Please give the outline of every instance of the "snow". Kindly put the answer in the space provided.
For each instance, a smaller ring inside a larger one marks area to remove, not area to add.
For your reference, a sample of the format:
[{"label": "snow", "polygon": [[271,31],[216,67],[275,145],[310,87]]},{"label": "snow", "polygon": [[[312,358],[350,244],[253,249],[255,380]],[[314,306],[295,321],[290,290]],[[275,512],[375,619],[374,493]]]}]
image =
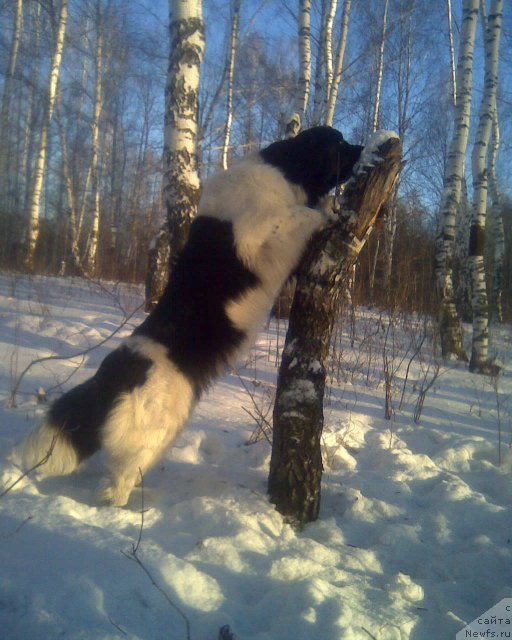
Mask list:
[{"label": "snow", "polygon": [[364,171],[368,167],[372,167],[378,162],[380,158],[378,150],[388,139],[400,139],[396,132],[389,130],[378,130],[369,135],[359,159],[354,169],[356,175]]},{"label": "snow", "polygon": [[[277,344],[283,346],[285,325],[273,323],[261,334],[248,362],[237,372],[224,376],[200,403],[188,428],[122,509],[98,507],[93,500],[103,463],[99,455],[73,476],[38,481],[31,473],[0,499],[0,636],[10,639],[171,639],[216,640],[220,627],[228,624],[239,640],[448,639],[503,598],[511,598],[511,499],[512,344],[509,328],[494,331],[493,344],[505,367],[498,381],[468,373],[464,365],[442,364],[416,424],[413,416],[419,392],[432,379],[435,357],[429,336],[411,365],[404,388],[406,367],[424,324],[417,318],[394,318],[392,332],[386,329],[389,318],[357,308],[353,347],[348,317],[336,333],[337,352],[328,367],[331,378],[325,403],[324,472],[320,518],[300,531],[292,530],[269,503],[265,491],[271,449],[265,438],[247,447],[256,425],[244,408],[253,412],[252,396],[265,413],[271,406],[277,371]],[[108,342],[72,360],[47,360],[31,367],[21,381],[14,409],[8,402],[18,376],[34,359],[50,355],[69,356],[102,342],[141,304],[141,288],[104,283],[100,286],[77,279],[35,278],[0,274],[0,450],[3,456],[38,422],[46,407],[36,402],[43,389],[49,398],[90,376],[100,361],[144,316],[138,311]],[[383,349],[397,366],[392,388],[393,420],[384,421]],[[0,487],[19,477],[19,471],[3,460]],[[502,463],[498,466],[498,438]]]}]

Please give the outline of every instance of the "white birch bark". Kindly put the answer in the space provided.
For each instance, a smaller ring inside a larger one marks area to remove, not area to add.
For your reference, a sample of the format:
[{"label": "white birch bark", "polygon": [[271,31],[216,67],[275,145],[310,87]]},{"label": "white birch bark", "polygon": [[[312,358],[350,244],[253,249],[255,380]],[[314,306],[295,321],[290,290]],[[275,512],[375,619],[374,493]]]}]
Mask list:
[{"label": "white birch bark", "polygon": [[319,125],[322,117],[321,111],[322,111],[325,77],[325,60],[326,38],[327,8],[327,4],[331,0],[322,0],[321,5],[322,9],[321,16],[321,25],[319,37],[317,55],[315,69],[314,87],[313,110],[310,123],[314,126]]},{"label": "white birch bark", "polygon": [[490,220],[494,230],[494,260],[492,294],[492,315],[499,323],[503,323],[502,293],[503,287],[503,272],[505,253],[505,238],[502,214],[502,201],[497,179],[496,174],[496,164],[500,141],[500,137],[498,115],[497,107],[493,119],[492,140],[489,157],[488,175],[489,183],[489,189],[491,200]]},{"label": "white birch bark", "polygon": [[48,88],[48,95],[44,120],[42,126],[34,174],[32,192],[29,210],[29,217],[26,238],[25,261],[25,267],[28,271],[32,271],[34,267],[34,256],[39,233],[40,208],[46,162],[48,132],[52,119],[56,96],[62,56],[68,13],[68,0],[61,0],[61,6],[58,20],[57,33],[54,51],[52,56]]},{"label": "white birch bark", "polygon": [[[25,119],[25,124],[23,134],[21,159],[20,164],[20,171],[25,179],[25,185],[23,201],[24,210],[28,212],[31,195],[30,189],[31,183],[31,166],[32,162],[31,153],[34,145],[35,133],[34,129],[36,93],[37,82],[40,71],[41,29],[41,15],[42,11],[40,3],[32,3],[29,5],[28,26],[27,30],[30,35],[31,43],[31,53],[32,57],[30,74],[28,79],[27,96]],[[21,239],[22,235],[21,232],[17,237]]]},{"label": "white birch bark", "polygon": [[327,98],[325,125],[332,126],[339,87],[341,81],[348,31],[351,6],[351,0],[345,0],[342,14],[340,39],[337,52],[333,78]]},{"label": "white birch bark", "polygon": [[299,26],[298,30],[299,52],[299,75],[294,110],[286,126],[285,133],[286,137],[292,137],[298,134],[303,124],[309,99],[311,75],[311,0],[300,0],[299,5]]},{"label": "white birch bark", "polygon": [[94,93],[93,116],[91,124],[91,150],[90,179],[92,190],[92,211],[91,222],[83,264],[85,273],[90,277],[94,277],[97,266],[100,219],[100,192],[99,169],[99,144],[100,120],[103,102],[102,93],[103,51],[103,29],[100,0],[98,0],[96,12],[96,42],[94,58]]},{"label": "white birch bark", "polygon": [[484,258],[488,184],[486,162],[489,144],[496,107],[496,97],[498,78],[498,61],[503,9],[503,0],[492,0],[485,30],[485,68],[484,89],[480,106],[479,121],[472,156],[473,194],[473,205],[469,249],[469,257],[471,268],[472,288],[473,324],[472,351],[470,362],[470,371],[485,373],[489,372],[488,353],[488,310]]},{"label": "white birch bark", "polygon": [[447,0],[447,13],[448,35],[449,45],[450,61],[451,77],[452,99],[452,103],[455,108],[456,103],[457,87],[456,79],[455,56],[452,22],[452,7],[451,0]]},{"label": "white birch bark", "polygon": [[164,139],[164,164],[163,195],[167,216],[166,231],[159,235],[149,259],[149,266],[146,284],[146,308],[149,309],[162,293],[168,276],[168,261],[159,257],[159,253],[168,254],[172,263],[186,241],[191,221],[196,212],[200,193],[197,152],[198,118],[198,98],[201,62],[204,54],[204,26],[201,0],[169,0],[171,47],[166,92],[166,105]]},{"label": "white birch bark", "polygon": [[334,74],[333,51],[332,41],[333,39],[333,25],[337,7],[337,0],[329,0],[325,22],[325,44],[324,48],[325,58],[325,87],[326,103],[331,91]]},{"label": "white birch bark", "polygon": [[387,19],[389,0],[385,0],[383,16],[381,37],[378,56],[377,66],[376,89],[372,122],[372,131],[374,132],[379,128],[380,106],[384,60],[385,43],[387,32]]},{"label": "white birch bark", "polygon": [[171,252],[174,256],[186,240],[190,223],[195,214],[199,198],[200,184],[198,170],[197,145],[198,119],[198,98],[200,75],[200,67],[204,51],[204,29],[201,0],[170,0],[171,22],[171,56],[166,91],[166,114],[164,148],[165,171],[164,176],[164,195],[171,238]]},{"label": "white birch bark", "polygon": [[457,94],[454,115],[454,128],[445,167],[444,187],[439,210],[439,227],[436,247],[435,274],[440,300],[440,331],[442,352],[444,357],[454,357],[459,360],[468,360],[463,346],[462,331],[454,299],[452,266],[455,232],[456,213],[460,199],[468,137],[471,105],[473,72],[473,59],[476,25],[478,17],[479,0],[464,0],[460,44],[457,69]]},{"label": "white birch bark", "polygon": [[232,9],[232,17],[231,32],[229,46],[228,63],[228,71],[227,75],[228,81],[227,110],[223,144],[222,153],[222,159],[221,163],[224,170],[228,169],[228,155],[233,118],[233,99],[234,77],[235,60],[238,40],[240,12],[241,0],[233,0]]}]

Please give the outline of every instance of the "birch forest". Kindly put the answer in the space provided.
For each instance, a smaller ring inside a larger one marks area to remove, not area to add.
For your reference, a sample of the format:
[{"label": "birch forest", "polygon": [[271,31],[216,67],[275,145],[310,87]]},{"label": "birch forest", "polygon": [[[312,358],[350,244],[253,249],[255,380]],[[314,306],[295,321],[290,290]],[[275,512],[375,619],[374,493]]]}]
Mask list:
[{"label": "birch forest", "polygon": [[[489,356],[489,325],[512,319],[512,11],[503,0],[211,0],[179,2],[160,0],[8,0],[0,3],[0,267],[5,270],[137,282],[152,281],[183,244],[203,180],[213,171],[225,170],[236,158],[311,125],[328,124],[340,129],[349,142],[362,145],[377,128],[396,131],[402,143],[404,165],[382,220],[358,256],[350,280],[350,303],[437,316],[443,356],[469,361],[472,371],[492,372]],[[462,325],[473,327],[471,353],[463,348]],[[183,29],[186,17],[194,30]]]}]

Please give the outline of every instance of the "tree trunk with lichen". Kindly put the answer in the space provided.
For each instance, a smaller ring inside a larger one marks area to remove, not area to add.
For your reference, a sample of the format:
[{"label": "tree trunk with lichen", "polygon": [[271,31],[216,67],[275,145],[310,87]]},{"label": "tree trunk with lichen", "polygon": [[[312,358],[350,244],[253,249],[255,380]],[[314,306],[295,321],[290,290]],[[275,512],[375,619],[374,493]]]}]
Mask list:
[{"label": "tree trunk with lichen", "polygon": [[[288,331],[279,374],[274,412],[274,431],[268,490],[271,500],[277,508],[291,523],[300,526],[317,518],[320,506],[322,466],[320,443],[323,425],[323,403],[326,370],[325,363],[329,349],[330,340],[341,296],[349,281],[353,265],[372,230],[383,205],[390,196],[400,169],[401,148],[398,138],[390,136],[379,144],[373,153],[379,156],[379,161],[375,162],[375,155],[363,153],[357,173],[347,184],[340,205],[339,220],[314,236],[299,267],[296,291],[291,311]],[[367,148],[373,147],[371,140]]]},{"label": "tree trunk with lichen", "polygon": [[[149,272],[146,282],[146,306],[148,310],[161,295],[173,263],[186,241],[191,222],[196,212],[200,194],[197,153],[198,111],[198,98],[201,63],[204,51],[204,26],[201,0],[169,0],[170,10],[170,58],[165,96],[164,166],[163,195],[166,217],[163,234],[159,234],[160,239],[168,237],[168,245],[162,242],[155,242],[155,249],[160,248],[163,254],[150,256]],[[170,260],[166,261],[162,255],[169,251]],[[164,274],[153,269],[166,269]]]}]

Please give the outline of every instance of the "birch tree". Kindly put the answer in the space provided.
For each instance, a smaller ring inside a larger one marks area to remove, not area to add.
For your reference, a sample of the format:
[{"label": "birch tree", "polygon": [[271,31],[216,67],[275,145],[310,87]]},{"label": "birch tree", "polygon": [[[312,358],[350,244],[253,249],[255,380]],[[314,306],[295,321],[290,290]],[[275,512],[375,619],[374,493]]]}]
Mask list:
[{"label": "birch tree", "polygon": [[56,117],[59,133],[60,148],[62,157],[62,169],[66,195],[67,205],[67,254],[62,262],[59,274],[63,276],[70,273],[81,272],[78,243],[77,209],[75,193],[71,171],[65,127],[61,114],[58,112]]},{"label": "birch tree", "polygon": [[232,9],[232,17],[227,66],[228,93],[227,96],[227,109],[222,152],[222,157],[221,164],[225,171],[228,167],[228,155],[233,117],[233,100],[234,78],[235,61],[239,32],[240,12],[241,0],[233,0]]},{"label": "birch tree", "polygon": [[489,183],[489,190],[492,204],[490,215],[490,220],[494,230],[494,253],[492,287],[492,315],[499,323],[503,323],[503,309],[502,304],[503,282],[503,272],[505,253],[505,237],[502,213],[502,200],[496,175],[496,164],[500,141],[500,136],[498,114],[497,107],[493,119],[492,140],[489,157],[488,175]]},{"label": "birch tree", "polygon": [[13,32],[4,83],[2,95],[0,114],[0,193],[5,199],[8,195],[9,187],[9,163],[8,159],[9,155],[9,120],[13,90],[13,82],[16,70],[18,58],[18,54],[23,18],[23,0],[17,0],[14,18]]},{"label": "birch tree", "polygon": [[334,75],[333,48],[333,25],[337,7],[337,0],[330,0],[327,4],[326,8],[325,25],[323,37],[324,39],[324,54],[325,58],[324,62],[325,68],[325,89],[326,102],[331,91]]},{"label": "birch tree", "polygon": [[23,130],[19,132],[22,139],[21,146],[21,157],[19,165],[19,170],[25,178],[23,201],[23,210],[28,212],[31,195],[32,162],[31,162],[36,139],[36,131],[39,121],[36,107],[37,97],[37,89],[42,53],[42,9],[40,3],[30,3],[29,7],[27,31],[31,41],[31,63],[28,81],[25,111],[25,118]]},{"label": "birch tree", "polygon": [[103,102],[102,91],[103,57],[103,21],[101,0],[97,0],[95,9],[96,39],[94,55],[94,82],[93,111],[91,123],[91,157],[89,173],[92,190],[92,209],[91,222],[83,264],[85,273],[90,277],[96,275],[100,222],[100,187],[99,170],[100,120]]},{"label": "birch tree", "polygon": [[187,239],[191,221],[196,212],[200,193],[197,152],[198,116],[198,97],[201,63],[204,52],[204,28],[201,0],[169,0],[170,14],[170,58],[165,95],[164,171],[163,195],[166,212],[166,225],[159,235],[150,251],[148,277],[146,283],[146,307],[150,308],[152,303],[161,295],[169,274],[170,262],[175,258]]},{"label": "birch tree", "polygon": [[440,334],[443,357],[454,357],[459,360],[467,361],[467,356],[464,348],[461,325],[455,303],[453,285],[453,258],[456,216],[457,210],[460,200],[465,163],[465,155],[467,146],[471,105],[473,73],[473,57],[476,26],[479,8],[479,0],[464,0],[456,80],[457,92],[454,113],[454,128],[445,167],[444,183],[439,212],[438,234],[436,242],[435,275],[440,301]]},{"label": "birch tree", "polygon": [[384,63],[384,57],[387,28],[387,19],[389,0],[385,0],[382,23],[381,37],[378,52],[375,98],[374,105],[372,123],[372,131],[374,132],[378,129],[379,125],[381,94]]},{"label": "birch tree", "polygon": [[490,8],[485,27],[485,66],[484,89],[480,106],[479,121],[472,155],[473,199],[472,221],[470,233],[469,253],[472,281],[473,329],[472,350],[469,368],[472,372],[489,373],[494,369],[488,361],[488,306],[484,259],[485,237],[485,227],[487,206],[488,182],[486,160],[496,108],[496,97],[498,78],[498,60],[503,8],[503,0],[491,0]]},{"label": "birch tree", "polygon": [[351,0],[345,0],[341,20],[341,31],[340,36],[332,80],[329,85],[326,97],[326,110],[325,125],[332,126],[339,87],[341,80],[348,34],[349,20],[351,5]]},{"label": "birch tree", "polygon": [[298,31],[299,53],[299,69],[298,84],[295,97],[294,111],[287,124],[285,133],[286,137],[292,137],[298,134],[304,122],[305,115],[309,99],[311,78],[311,0],[300,0],[299,5],[299,24]]},{"label": "birch tree", "polygon": [[452,99],[452,103],[455,108],[456,102],[457,88],[456,79],[455,56],[454,42],[453,38],[452,15],[452,5],[451,0],[446,0],[448,37],[450,60],[451,81]]},{"label": "birch tree", "polygon": [[[384,58],[387,29],[387,18],[389,1],[385,0],[383,12],[381,32],[377,57],[376,76],[376,86],[373,106],[372,125],[372,132],[376,131],[379,125],[381,100],[382,82],[384,66]],[[370,274],[370,294],[372,298],[374,290],[378,259],[381,248],[381,234],[378,234]],[[388,229],[389,234],[391,224],[389,211],[387,211],[384,217],[384,227]]]},{"label": "birch tree", "polygon": [[320,124],[322,117],[322,107],[324,103],[323,99],[326,80],[326,51],[328,47],[326,40],[328,32],[328,22],[333,6],[336,7],[336,0],[322,0],[321,5],[321,25],[319,35],[315,68],[314,85],[313,108],[311,119],[311,124],[314,126]]},{"label": "birch tree", "polygon": [[[313,113],[311,119],[313,124],[323,123],[332,126],[338,93],[343,67],[348,31],[351,4],[351,0],[345,0],[341,17],[341,26],[339,42],[335,54],[333,41],[334,25],[338,5],[337,0],[322,0],[321,26],[318,41],[318,47],[315,70]],[[286,126],[286,137],[292,137],[299,132],[303,124],[309,97],[311,80],[311,0],[301,0],[299,11],[299,78],[293,114]]]},{"label": "birch tree", "polygon": [[34,256],[39,233],[39,227],[41,200],[44,179],[49,131],[54,109],[57,91],[68,14],[68,0],[61,0],[61,3],[57,26],[55,46],[51,62],[48,86],[48,94],[44,118],[40,135],[38,152],[36,157],[31,198],[29,206],[29,218],[26,236],[25,259],[25,267],[28,271],[32,271],[34,267]]},{"label": "birch tree", "polygon": [[[408,125],[411,85],[411,79],[412,21],[415,1],[405,1],[401,0],[398,10],[399,48],[398,63],[397,90],[398,134],[403,145],[406,137]],[[397,211],[399,184],[400,178],[398,178],[389,206],[386,211],[384,230],[384,247],[383,288],[388,294],[391,288],[394,250],[397,225]]]}]

